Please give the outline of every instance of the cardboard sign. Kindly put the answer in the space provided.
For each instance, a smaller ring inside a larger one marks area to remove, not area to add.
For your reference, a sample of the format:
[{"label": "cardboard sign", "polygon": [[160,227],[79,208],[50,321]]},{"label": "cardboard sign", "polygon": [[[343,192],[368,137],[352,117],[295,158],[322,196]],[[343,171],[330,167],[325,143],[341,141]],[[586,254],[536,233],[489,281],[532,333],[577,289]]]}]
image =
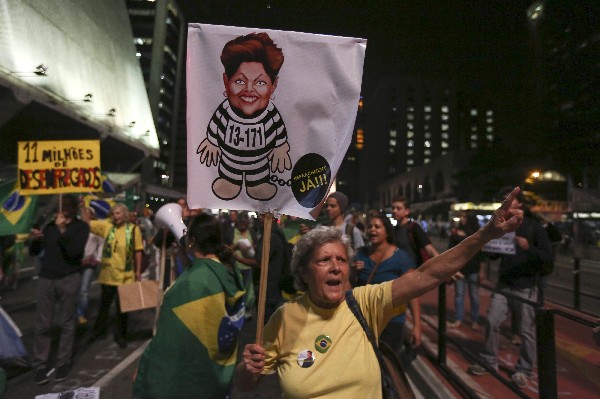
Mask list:
[{"label": "cardboard sign", "polygon": [[489,253],[494,253],[506,255],[514,255],[516,252],[516,248],[514,239],[515,237],[515,232],[510,232],[499,238],[490,241],[483,247],[482,251]]},{"label": "cardboard sign", "polygon": [[359,103],[366,39],[360,39],[271,30],[195,24],[188,26],[187,93],[188,201],[191,208],[221,208],[285,214],[313,220],[316,209],[325,197],[351,142]]},{"label": "cardboard sign", "polygon": [[144,281],[120,285],[118,287],[119,299],[122,313],[151,308],[155,308],[159,303],[159,295],[158,282],[153,280],[144,280]]},{"label": "cardboard sign", "polygon": [[94,192],[102,190],[102,186],[100,162],[100,144],[98,140],[70,140],[68,141],[27,141],[18,143],[18,177],[19,193],[24,194],[44,194]]}]

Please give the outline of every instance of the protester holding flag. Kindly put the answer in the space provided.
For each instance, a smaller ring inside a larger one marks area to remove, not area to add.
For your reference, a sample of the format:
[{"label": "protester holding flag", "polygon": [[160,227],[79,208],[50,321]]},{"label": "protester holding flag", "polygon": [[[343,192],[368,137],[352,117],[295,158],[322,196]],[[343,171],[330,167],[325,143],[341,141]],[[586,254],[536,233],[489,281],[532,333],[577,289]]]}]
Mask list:
[{"label": "protester holding flag", "polygon": [[84,213],[84,218],[90,225],[91,232],[105,238],[100,274],[98,280],[101,284],[101,302],[97,317],[90,340],[91,342],[107,334],[109,314],[112,303],[116,298],[117,314],[117,324],[115,332],[115,340],[121,349],[126,347],[127,314],[121,312],[118,295],[118,286],[136,281],[141,281],[141,270],[143,243],[140,229],[134,224],[129,222],[129,209],[123,204],[117,204],[111,210],[112,219],[100,220],[90,220]]},{"label": "protester holding flag", "polygon": [[184,398],[225,398],[229,392],[237,358],[238,336],[244,322],[244,283],[238,270],[231,262],[232,253],[222,242],[222,234],[218,221],[212,215],[200,214],[192,219],[186,237],[187,253],[195,259],[178,278],[165,294],[161,308],[156,333],[141,358],[134,386],[134,399]]},{"label": "protester holding flag", "polygon": [[[236,384],[242,390],[250,390],[257,384],[262,374],[278,373],[284,396],[298,398],[382,398],[381,374],[373,348],[363,329],[345,301],[346,292],[351,291],[374,334],[378,335],[397,312],[396,307],[435,288],[453,275],[489,241],[517,229],[523,219],[523,211],[510,207],[513,199],[520,191],[517,187],[496,211],[488,224],[453,248],[427,261],[419,268],[391,281],[352,289],[349,281],[352,252],[348,238],[335,228],[320,227],[304,235],[297,244],[292,263],[296,288],[307,292],[294,302],[288,302],[278,309],[265,326],[264,347],[258,344],[246,344],[242,361],[237,365]],[[309,351],[312,356],[309,367],[303,367]]]},{"label": "protester holding flag", "polygon": [[41,269],[37,283],[36,302],[36,322],[33,352],[34,381],[38,384],[43,384],[49,381],[47,363],[50,352],[52,322],[56,305],[58,305],[61,331],[60,342],[57,355],[55,381],[65,380],[69,372],[75,334],[75,317],[81,278],[80,272],[84,249],[89,233],[89,228],[87,224],[77,219],[78,199],[69,195],[62,198],[62,208],[57,214],[55,220],[46,226],[40,234],[38,229],[32,238],[30,246],[30,253],[37,256],[43,249],[44,255],[41,259]]}]

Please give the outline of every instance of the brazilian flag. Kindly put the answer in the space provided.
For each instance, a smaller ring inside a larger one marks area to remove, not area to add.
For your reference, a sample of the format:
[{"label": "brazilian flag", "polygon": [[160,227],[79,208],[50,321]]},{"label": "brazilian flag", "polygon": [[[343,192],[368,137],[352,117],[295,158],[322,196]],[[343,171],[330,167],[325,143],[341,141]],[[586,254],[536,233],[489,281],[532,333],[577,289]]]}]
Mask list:
[{"label": "brazilian flag", "polygon": [[237,360],[238,337],[245,320],[244,287],[242,278],[237,268],[231,269],[220,263],[210,259],[195,259],[193,263],[179,276],[165,294],[161,308],[155,336],[141,357],[134,388],[134,397],[138,399],[187,398],[222,399],[228,395]]},{"label": "brazilian flag", "polygon": [[38,196],[21,195],[18,191],[18,184],[14,181],[0,185],[0,236],[17,234],[28,233],[31,228],[37,206]]}]

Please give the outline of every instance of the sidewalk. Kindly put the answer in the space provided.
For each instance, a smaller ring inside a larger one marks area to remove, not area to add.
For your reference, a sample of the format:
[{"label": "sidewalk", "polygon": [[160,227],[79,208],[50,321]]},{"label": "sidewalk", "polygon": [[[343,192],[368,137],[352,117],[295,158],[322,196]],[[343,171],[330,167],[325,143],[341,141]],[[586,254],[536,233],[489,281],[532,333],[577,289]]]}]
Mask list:
[{"label": "sidewalk", "polygon": [[[555,315],[555,335],[558,396],[567,396],[581,398],[600,397],[600,381],[597,376],[600,365],[600,348],[593,343],[591,328]],[[456,373],[463,381],[483,398],[505,398],[518,396],[491,375],[476,377],[465,372],[472,361],[453,344],[448,342],[446,349],[448,367]],[[471,330],[471,320],[467,319],[459,328],[452,329],[447,327],[446,333],[456,344],[475,355],[483,348],[486,321],[485,317],[491,296],[491,292],[480,288],[480,315],[479,323],[482,327],[480,331]],[[437,329],[438,325],[438,289],[421,296],[421,307],[426,343],[431,352],[437,353],[438,336],[432,325]],[[510,330],[510,318],[502,325],[499,358],[501,375],[509,380],[519,355],[519,347],[512,344]],[[454,286],[447,286],[446,292],[447,318],[448,323],[454,321]],[[527,387],[523,389],[524,394],[532,398],[538,398],[537,373],[534,378],[529,380]],[[470,304],[467,298],[465,308],[469,309]]]}]

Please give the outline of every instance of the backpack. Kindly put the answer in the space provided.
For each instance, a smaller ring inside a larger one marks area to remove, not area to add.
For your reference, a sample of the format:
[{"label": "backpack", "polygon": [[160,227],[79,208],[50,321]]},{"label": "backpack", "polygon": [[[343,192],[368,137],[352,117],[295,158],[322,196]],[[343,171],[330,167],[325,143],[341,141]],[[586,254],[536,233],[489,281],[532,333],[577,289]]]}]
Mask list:
[{"label": "backpack", "polygon": [[409,224],[408,231],[409,242],[414,253],[416,257],[416,267],[421,265],[431,258],[431,257],[424,247],[418,248],[417,243],[414,237],[413,230],[417,224],[416,222],[410,220]]},{"label": "backpack", "polygon": [[[537,266],[537,272],[540,276],[545,277],[553,273],[554,267],[554,260],[547,261],[539,260]],[[534,223],[529,223],[527,230],[527,234],[526,237],[531,246],[535,244],[534,229]],[[548,236],[548,230],[549,229],[545,228],[546,233]]]}]

